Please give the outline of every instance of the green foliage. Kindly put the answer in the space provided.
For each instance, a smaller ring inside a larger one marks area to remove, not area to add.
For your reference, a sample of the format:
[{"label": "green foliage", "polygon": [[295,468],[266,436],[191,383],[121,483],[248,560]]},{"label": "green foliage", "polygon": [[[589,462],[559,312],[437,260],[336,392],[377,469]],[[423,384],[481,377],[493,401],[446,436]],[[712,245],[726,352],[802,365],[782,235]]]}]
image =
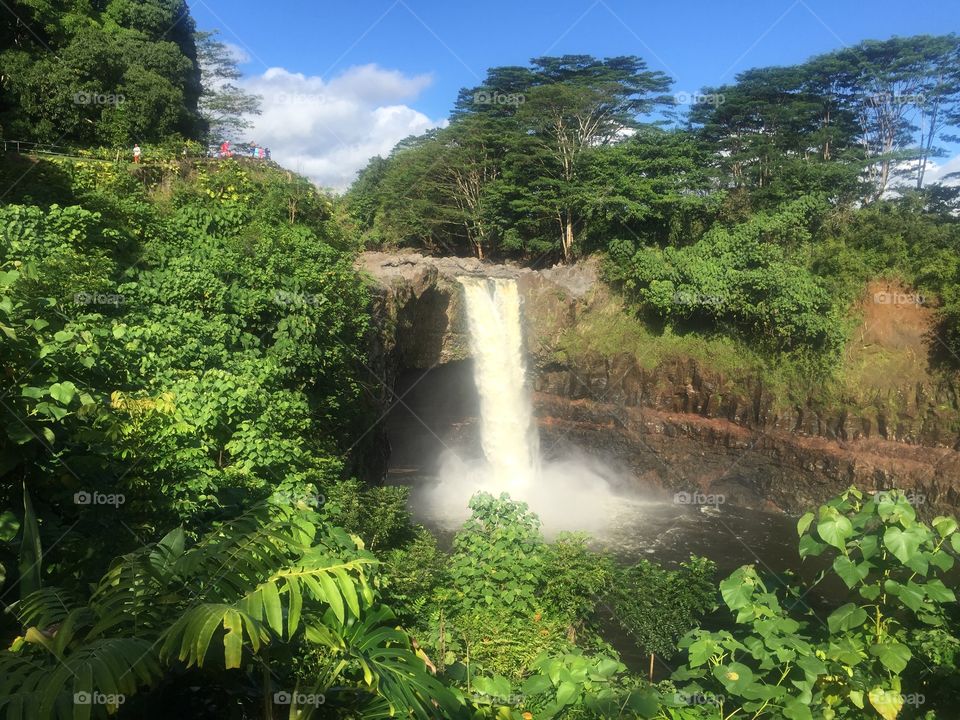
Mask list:
[{"label": "green foliage", "polygon": [[[346,472],[341,452],[365,426],[368,409],[359,380],[368,333],[367,294],[352,266],[352,256],[325,241],[338,241],[326,198],[271,168],[244,169],[235,163],[175,180],[168,191],[146,191],[122,169],[96,162],[63,163],[76,205],[6,205],[0,209],[0,327],[5,337],[0,363],[12,384],[5,396],[0,444],[0,507],[23,508],[19,479],[24,476],[37,510],[40,535],[53,541],[69,528],[76,542],[60,545],[43,565],[63,582],[100,572],[109,554],[136,546],[165,526],[183,521],[191,533],[202,532],[212,519],[230,516],[280,490],[291,497],[320,493]],[[122,498],[115,507],[84,507],[73,500],[76,493]],[[26,193],[44,177],[25,177]],[[385,501],[381,521],[393,505]],[[299,208],[291,221],[290,201]]]},{"label": "green foliage", "polygon": [[642,59],[630,56],[599,59],[584,55],[533,58],[530,68],[492,68],[480,87],[462,91],[450,127],[399,143],[389,159],[375,158],[362,174],[346,200],[349,211],[368,242],[387,244],[413,244],[453,254],[495,255],[512,254],[554,254],[569,260],[580,251],[580,224],[589,212],[601,212],[585,181],[589,155],[614,142],[626,127],[636,127],[641,116],[667,101],[662,95],[671,81],[660,72],[650,71]]},{"label": "green foliage", "polygon": [[669,660],[676,652],[677,643],[682,636],[699,625],[700,621],[714,606],[716,591],[712,580],[716,564],[705,558],[691,557],[690,561],[683,563],[675,570],[668,570],[647,561],[619,570],[614,578],[611,596],[614,617],[641,649]]},{"label": "green foliage", "polygon": [[515,686],[502,676],[478,677],[473,680],[474,702],[480,709],[487,711],[481,717],[509,718],[519,720],[530,717],[549,718],[653,718],[660,708],[660,696],[653,688],[641,686],[629,676],[624,665],[614,658],[602,655],[586,657],[580,650],[554,656],[542,654],[531,663],[532,674]]},{"label": "green foliage", "polygon": [[337,482],[329,487],[325,495],[323,513],[333,522],[362,538],[366,546],[373,550],[399,547],[411,536],[411,525],[410,514],[407,504],[410,490],[406,487],[390,486],[364,487],[356,478]]},{"label": "green foliage", "polygon": [[539,529],[539,519],[528,511],[526,504],[511,501],[504,494],[498,499],[486,493],[479,493],[470,500],[471,516],[456,535],[448,571],[454,591],[453,599],[456,605],[465,610],[498,607],[515,616],[531,619],[542,608],[541,599],[531,590],[545,583],[545,543]]},{"label": "green foliage", "polygon": [[108,713],[137,694],[158,686],[166,675],[194,667],[198,673],[212,667],[248,674],[249,658],[267,654],[269,647],[298,640],[327,649],[341,659],[338,670],[310,688],[311,692],[325,691],[334,702],[342,692],[352,703],[371,707],[366,717],[379,717],[381,703],[420,719],[457,711],[454,697],[429,676],[402,633],[390,627],[391,613],[377,603],[371,580],[376,561],[340,529],[318,524],[314,513],[272,505],[215,528],[193,547],[187,547],[183,529],[172,530],[158,543],[117,559],[84,603],[75,603],[53,587],[35,592],[16,605],[17,616],[26,629],[9,650],[0,653],[3,681],[0,703],[8,717],[78,717],[92,708],[72,701],[75,693],[120,698],[105,706]]},{"label": "green foliage", "polygon": [[[737,626],[733,632],[698,630],[686,636],[680,645],[688,654],[688,664],[674,675],[674,680],[694,680],[693,691],[712,691],[724,699],[720,708],[724,715],[740,709],[757,717],[824,718],[898,717],[906,702],[920,690],[905,687],[902,680],[915,657],[911,645],[931,638],[916,630],[944,627],[946,607],[957,602],[955,594],[942,579],[953,566],[960,542],[955,519],[937,516],[929,526],[919,520],[905,493],[885,490],[868,497],[853,488],[812,512],[806,513],[798,522],[800,557],[832,557],[831,566],[819,575],[832,574],[843,582],[849,593],[824,620],[812,614],[796,620],[750,565],[740,568],[719,586],[725,604],[735,615]],[[801,589],[791,589],[792,605],[802,601]]]},{"label": "green foliage", "polygon": [[7,11],[20,21],[12,23],[0,56],[0,70],[5,78],[0,116],[6,137],[52,143],[91,144],[128,147],[135,142],[158,142],[172,137],[197,138],[203,126],[196,107],[200,96],[200,78],[192,17],[184,0],[152,0],[148,3],[117,0],[101,3],[72,3],[69,10],[54,10],[49,3],[18,1]]},{"label": "green foliage", "polygon": [[595,609],[598,597],[602,597],[616,577],[612,564],[607,557],[599,556],[588,548],[589,537],[582,533],[563,533],[552,543],[547,546],[544,561],[544,584],[542,598],[545,607],[564,618],[569,618],[574,625],[589,617]]},{"label": "green foliage", "polygon": [[821,205],[811,196],[786,205],[774,214],[761,213],[731,229],[715,226],[693,245],[680,248],[634,248],[629,242],[612,245],[609,272],[637,302],[662,321],[672,323],[681,328],[725,329],[760,342],[774,352],[802,350],[834,356],[839,350],[843,339],[840,310],[820,282],[796,258],[797,250],[811,241],[811,226]]}]

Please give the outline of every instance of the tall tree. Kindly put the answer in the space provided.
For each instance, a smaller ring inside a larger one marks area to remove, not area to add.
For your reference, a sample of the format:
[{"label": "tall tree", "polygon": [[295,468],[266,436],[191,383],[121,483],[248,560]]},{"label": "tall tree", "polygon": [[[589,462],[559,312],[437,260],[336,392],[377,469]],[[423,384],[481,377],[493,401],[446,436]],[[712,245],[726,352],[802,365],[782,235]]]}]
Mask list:
[{"label": "tall tree", "polygon": [[925,35],[877,41],[868,40],[834,54],[848,70],[842,75],[846,83],[846,100],[857,115],[860,127],[860,142],[871,163],[868,167],[868,178],[873,186],[872,200],[881,198],[894,176],[915,173],[917,186],[922,187],[925,164],[935,150],[934,142],[942,133],[960,97],[960,84],[957,80],[958,38],[953,34],[937,37]]},{"label": "tall tree", "polygon": [[530,218],[529,213],[548,216],[553,225],[563,259],[569,260],[574,256],[580,203],[579,182],[582,155],[591,149],[623,139],[639,124],[639,117],[670,98],[663,96],[672,81],[662,73],[650,71],[642,59],[632,56],[598,59],[588,55],[569,55],[561,57],[541,57],[532,59],[530,68],[509,66],[491,69],[480,86],[461,91],[455,110],[455,123],[467,116],[494,118],[499,121],[504,147],[510,147],[505,174],[513,178],[511,190],[506,191],[507,205],[526,217],[521,221],[527,226],[540,224],[538,217]]},{"label": "tall tree", "polygon": [[553,173],[557,182],[556,220],[560,235],[563,258],[568,261],[575,255],[575,187],[580,176],[582,154],[592,148],[610,144],[638,126],[640,115],[653,109],[657,103],[666,104],[671,101],[663,95],[670,88],[671,80],[660,71],[648,71],[645,61],[632,55],[601,60],[585,55],[569,55],[557,58],[543,57],[532,59],[536,81],[527,91],[518,112],[521,124],[553,161]]},{"label": "tall tree", "polygon": [[249,116],[260,114],[262,97],[245,91],[235,84],[243,76],[239,69],[237,57],[225,43],[218,39],[216,32],[198,32],[196,36],[198,59],[201,75],[202,92],[199,102],[200,113],[207,124],[208,139],[215,142],[236,138],[244,131],[253,126]]}]

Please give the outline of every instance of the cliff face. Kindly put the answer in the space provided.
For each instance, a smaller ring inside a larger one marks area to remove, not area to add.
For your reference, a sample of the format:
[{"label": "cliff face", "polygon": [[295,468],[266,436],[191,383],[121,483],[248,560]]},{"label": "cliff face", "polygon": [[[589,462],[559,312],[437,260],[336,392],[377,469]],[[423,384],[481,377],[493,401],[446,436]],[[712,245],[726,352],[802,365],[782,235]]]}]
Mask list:
[{"label": "cliff face", "polygon": [[523,299],[533,388],[546,447],[565,440],[623,463],[644,486],[662,488],[664,492],[699,490],[721,493],[741,504],[795,510],[826,498],[853,483],[868,489],[907,486],[931,509],[960,507],[960,410],[957,377],[929,370],[925,349],[931,321],[928,309],[873,302],[863,304],[862,323],[849,347],[838,388],[771,386],[760,371],[683,353],[683,349],[647,356],[642,339],[627,342],[624,330],[638,323],[597,277],[597,265],[590,263],[539,271],[460,258],[431,258],[407,252],[362,254],[359,266],[373,278],[375,317],[381,333],[374,354],[388,379],[399,369],[425,369],[469,357],[469,339],[458,275],[516,277]]},{"label": "cliff face", "polygon": [[596,285],[596,272],[592,266],[562,267],[540,271],[508,265],[489,264],[472,258],[432,258],[409,252],[388,253],[368,252],[360,256],[358,267],[371,278],[374,297],[374,317],[382,332],[383,350],[405,369],[423,369],[469,357],[469,337],[461,287],[455,278],[462,276],[516,278],[523,298],[530,353],[536,358],[549,351],[549,342],[555,342],[576,320],[576,310]]}]

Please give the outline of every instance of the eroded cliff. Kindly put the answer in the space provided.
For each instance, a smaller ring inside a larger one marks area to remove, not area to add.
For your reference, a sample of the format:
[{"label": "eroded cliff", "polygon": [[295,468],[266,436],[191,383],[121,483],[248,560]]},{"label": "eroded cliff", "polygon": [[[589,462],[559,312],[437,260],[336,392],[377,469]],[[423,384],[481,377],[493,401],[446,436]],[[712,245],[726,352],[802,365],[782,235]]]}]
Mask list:
[{"label": "eroded cliff", "polygon": [[388,380],[402,369],[425,369],[469,358],[469,343],[459,275],[515,277],[523,297],[528,351],[538,417],[549,448],[567,441],[626,465],[640,484],[667,492],[697,490],[723,493],[740,504],[796,510],[822,500],[852,483],[871,490],[899,486],[912,489],[929,510],[960,507],[960,448],[957,375],[932,368],[926,354],[932,315],[928,309],[874,301],[878,292],[891,292],[891,287],[871,286],[871,298],[857,310],[860,324],[848,347],[841,372],[830,384],[782,378],[755,359],[738,355],[738,349],[652,335],[598,277],[597,265],[591,262],[536,271],[464,258],[430,258],[411,252],[362,254],[359,265],[371,277],[379,338],[374,353]]}]

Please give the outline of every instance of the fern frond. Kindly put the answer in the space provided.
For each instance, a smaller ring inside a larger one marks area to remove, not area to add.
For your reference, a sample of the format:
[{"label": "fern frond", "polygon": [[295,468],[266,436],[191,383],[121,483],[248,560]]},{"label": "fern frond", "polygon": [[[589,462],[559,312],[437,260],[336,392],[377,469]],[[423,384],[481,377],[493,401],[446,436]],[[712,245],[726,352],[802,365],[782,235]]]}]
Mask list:
[{"label": "fern frond", "polygon": [[31,593],[11,606],[17,618],[23,627],[36,626],[42,628],[47,628],[62,622],[71,611],[77,607],[77,602],[70,594],[58,587],[50,586]]},{"label": "fern frond", "polygon": [[423,660],[416,655],[406,634],[388,624],[395,619],[393,612],[383,606],[367,611],[359,621],[348,624],[339,623],[330,611],[321,620],[308,623],[305,633],[307,640],[341,652],[356,662],[363,672],[365,685],[380,698],[363,707],[363,718],[387,718],[406,716],[427,720],[435,718],[457,718],[463,715],[464,709],[452,692],[429,673]]},{"label": "fern frond", "polygon": [[30,648],[24,648],[19,653],[9,652],[0,654],[0,710],[5,710],[5,718],[46,720],[90,717],[90,704],[83,701],[94,693],[119,699],[120,703],[136,694],[141,686],[155,684],[163,675],[153,644],[145,640],[130,638],[106,638],[95,641],[72,652],[58,655],[50,645],[28,637],[32,645],[45,647],[49,654],[41,655]]}]

